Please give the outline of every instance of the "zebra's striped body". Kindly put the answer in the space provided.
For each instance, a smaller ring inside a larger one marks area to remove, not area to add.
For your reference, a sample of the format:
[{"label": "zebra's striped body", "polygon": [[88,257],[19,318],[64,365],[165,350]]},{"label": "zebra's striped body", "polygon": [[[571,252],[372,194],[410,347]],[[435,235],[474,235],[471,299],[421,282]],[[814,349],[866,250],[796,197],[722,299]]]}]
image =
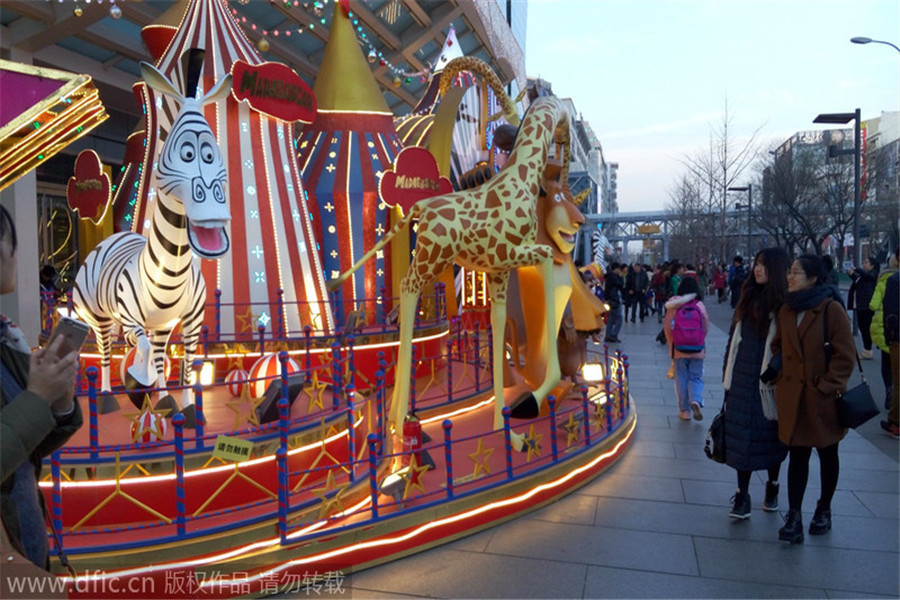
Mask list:
[{"label": "zebra's striped body", "polygon": [[[194,99],[189,80],[187,98],[180,95],[166,78],[150,65],[142,64],[145,80],[155,90],[172,95],[182,102],[182,107],[160,152],[157,174],[158,193],[147,237],[134,233],[118,233],[101,242],[86,258],[76,276],[73,296],[77,312],[94,330],[101,355],[102,391],[110,391],[109,365],[112,338],[121,324],[127,344],[137,347],[135,362],[128,372],[141,386],[165,388],[164,353],[171,332],[180,322],[185,356],[181,379],[185,383],[195,355],[203,320],[206,288],[197,256],[216,259],[229,249],[226,227],[229,217],[225,196],[226,172],[212,131],[201,111],[201,105],[230,93],[230,76],[224,78],[201,100]],[[190,405],[192,397],[189,390],[184,390],[183,402]]]}]

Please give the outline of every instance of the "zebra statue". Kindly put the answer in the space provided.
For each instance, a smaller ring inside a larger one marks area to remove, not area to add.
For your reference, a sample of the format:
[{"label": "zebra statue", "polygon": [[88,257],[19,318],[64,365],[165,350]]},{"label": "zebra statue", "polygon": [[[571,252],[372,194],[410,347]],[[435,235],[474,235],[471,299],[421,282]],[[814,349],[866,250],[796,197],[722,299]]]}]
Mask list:
[{"label": "zebra statue", "polygon": [[[134,364],[126,370],[130,381],[125,387],[165,387],[164,354],[170,334],[180,321],[184,346],[181,383],[188,383],[187,372],[192,366],[203,322],[206,287],[196,255],[209,259],[219,258],[229,250],[229,241],[226,227],[231,218],[226,199],[226,171],[216,139],[201,110],[202,105],[227,97],[231,90],[231,75],[225,75],[203,98],[195,99],[202,61],[202,50],[191,49],[186,72],[185,96],[181,95],[165,75],[148,63],[141,62],[142,76],[151,89],[175,99],[181,106],[161,149],[156,173],[158,193],[151,225],[145,236],[130,232],[117,233],[104,240],[87,256],[76,276],[73,297],[77,313],[94,331],[101,356],[101,391],[110,392],[110,358],[112,338],[121,324],[127,344],[136,348]],[[190,423],[193,401],[191,391],[188,387],[182,393],[182,405]]]}]

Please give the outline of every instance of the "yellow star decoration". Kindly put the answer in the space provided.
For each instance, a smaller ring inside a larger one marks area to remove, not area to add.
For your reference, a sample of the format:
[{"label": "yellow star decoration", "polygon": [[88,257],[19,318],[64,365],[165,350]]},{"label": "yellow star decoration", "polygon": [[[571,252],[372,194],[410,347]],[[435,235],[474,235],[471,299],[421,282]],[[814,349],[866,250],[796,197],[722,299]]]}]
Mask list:
[{"label": "yellow star decoration", "polygon": [[492,474],[489,464],[489,459],[496,448],[485,448],[483,444],[483,439],[479,437],[477,448],[475,452],[467,455],[474,463],[474,467],[473,478],[477,478],[481,472],[483,472],[488,475]]},{"label": "yellow star decoration", "polygon": [[410,464],[408,468],[402,470],[397,473],[406,483],[404,491],[403,500],[407,500],[412,487],[418,488],[424,495],[425,491],[422,481],[422,476],[429,468],[428,464],[420,466],[417,463],[416,454],[412,454],[410,458]]},{"label": "yellow star decoration", "polygon": [[[153,414],[158,415],[161,419],[153,420],[151,432],[160,440],[164,437],[162,430],[162,418],[168,415],[171,409],[163,409],[159,410],[153,409],[149,395],[145,394],[143,403],[140,412],[134,413],[123,413],[123,415],[133,423],[138,424],[141,418],[147,414]],[[133,435],[132,443],[137,443],[137,439],[144,433],[139,427],[135,427]]]},{"label": "yellow star decoration", "polygon": [[571,446],[573,442],[579,442],[581,425],[576,421],[574,412],[569,414],[569,419],[563,426],[567,433],[567,447]]},{"label": "yellow star decoration", "polygon": [[240,369],[243,370],[243,355],[229,355],[226,351],[226,355],[228,356],[228,362],[227,371],[229,372],[236,369]]},{"label": "yellow star decoration", "polygon": [[597,401],[592,415],[593,419],[594,430],[599,431],[603,427],[605,414],[605,404]]},{"label": "yellow star decoration", "polygon": [[[242,392],[240,398],[228,401],[226,401],[226,407],[235,412],[235,419],[233,431],[237,430],[244,419],[247,423],[258,426],[260,424],[256,409],[263,401],[265,397],[253,397],[250,392],[251,386],[248,384],[243,386]],[[249,413],[245,419],[242,413],[245,405],[249,405]]]},{"label": "yellow star decoration", "polygon": [[248,306],[243,314],[235,313],[236,327],[241,333],[251,332],[251,333],[255,332],[255,328],[254,324],[256,321],[256,317],[252,311],[252,307]]},{"label": "yellow star decoration", "polygon": [[527,461],[531,460],[533,454],[540,458],[541,456],[541,448],[540,443],[543,437],[543,434],[536,434],[534,424],[531,424],[529,430],[524,439],[524,443],[527,448]]},{"label": "yellow star decoration", "polygon": [[327,388],[327,384],[319,382],[318,376],[318,372],[314,371],[309,385],[303,387],[303,390],[309,398],[308,409],[308,414],[312,413],[315,406],[324,412],[323,397],[323,393]]},{"label": "yellow star decoration", "polygon": [[[345,483],[338,486],[335,481],[333,468],[328,473],[324,487],[320,488],[314,488],[311,491],[322,499],[319,510],[319,519],[325,519],[333,507],[337,508],[337,512],[343,512],[342,499],[342,495],[350,483]],[[330,499],[327,495],[336,489],[338,490]]]}]

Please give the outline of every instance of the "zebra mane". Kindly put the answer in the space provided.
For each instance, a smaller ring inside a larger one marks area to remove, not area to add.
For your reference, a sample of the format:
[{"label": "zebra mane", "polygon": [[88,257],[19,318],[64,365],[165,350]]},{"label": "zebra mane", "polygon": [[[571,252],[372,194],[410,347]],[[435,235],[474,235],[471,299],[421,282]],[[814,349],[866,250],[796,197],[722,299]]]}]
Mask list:
[{"label": "zebra mane", "polygon": [[185,88],[184,98],[191,98],[195,97],[205,54],[205,50],[198,48],[189,48],[182,56],[182,65],[185,76]]}]

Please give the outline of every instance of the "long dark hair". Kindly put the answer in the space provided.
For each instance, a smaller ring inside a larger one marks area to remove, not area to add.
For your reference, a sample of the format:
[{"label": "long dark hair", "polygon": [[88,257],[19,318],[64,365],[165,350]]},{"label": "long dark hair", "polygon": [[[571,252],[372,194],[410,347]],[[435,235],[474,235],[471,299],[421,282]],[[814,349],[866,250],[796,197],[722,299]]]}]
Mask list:
[{"label": "long dark hair", "polygon": [[4,206],[0,205],[0,238],[10,236],[12,254],[15,254],[17,246],[17,238],[15,224],[10,214]]},{"label": "long dark hair", "polygon": [[784,249],[775,247],[761,249],[754,258],[753,266],[759,263],[766,267],[769,281],[765,284],[757,283],[751,271],[741,288],[740,297],[733,316],[733,323],[736,325],[745,318],[749,319],[757,333],[761,336],[765,336],[769,325],[769,313],[777,312],[783,303],[787,289],[787,272],[791,265],[791,259]]}]

